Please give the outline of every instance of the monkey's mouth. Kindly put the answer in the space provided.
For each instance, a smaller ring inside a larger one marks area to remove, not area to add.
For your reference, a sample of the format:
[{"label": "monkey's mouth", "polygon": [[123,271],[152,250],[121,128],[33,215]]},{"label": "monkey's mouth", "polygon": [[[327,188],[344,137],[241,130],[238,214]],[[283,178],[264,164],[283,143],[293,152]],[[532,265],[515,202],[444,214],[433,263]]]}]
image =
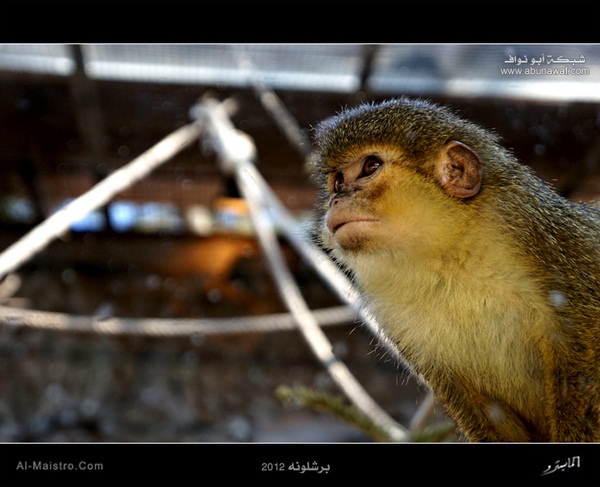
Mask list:
[{"label": "monkey's mouth", "polygon": [[360,218],[356,219],[345,220],[337,222],[333,225],[332,232],[335,235],[340,229],[349,225],[353,225],[358,224],[358,225],[365,224],[369,224],[374,223],[378,221],[377,219]]}]

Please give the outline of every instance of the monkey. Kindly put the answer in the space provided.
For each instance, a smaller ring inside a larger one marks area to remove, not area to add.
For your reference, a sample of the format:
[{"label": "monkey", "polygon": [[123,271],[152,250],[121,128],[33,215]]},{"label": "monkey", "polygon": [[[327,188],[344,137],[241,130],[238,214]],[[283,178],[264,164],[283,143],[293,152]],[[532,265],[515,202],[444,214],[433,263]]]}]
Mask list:
[{"label": "monkey", "polygon": [[590,204],[571,201],[563,197],[502,145],[498,134],[460,117],[454,110],[425,99],[404,96],[345,109],[313,127],[314,153],[308,167],[321,188],[316,219],[318,242],[349,275],[360,291],[364,305],[373,313],[411,371],[433,391],[441,405],[457,425],[461,442],[600,442],[600,210]]}]

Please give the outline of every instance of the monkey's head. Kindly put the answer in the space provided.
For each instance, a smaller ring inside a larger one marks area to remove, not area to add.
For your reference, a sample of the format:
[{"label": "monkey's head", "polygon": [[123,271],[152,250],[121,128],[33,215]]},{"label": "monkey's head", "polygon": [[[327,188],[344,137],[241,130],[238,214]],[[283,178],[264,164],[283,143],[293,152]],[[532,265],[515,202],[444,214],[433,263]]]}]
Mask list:
[{"label": "monkey's head", "polygon": [[435,244],[437,239],[446,239],[469,205],[473,205],[480,194],[487,169],[485,163],[499,148],[495,136],[441,107],[422,100],[400,98],[376,104],[366,104],[343,112],[317,126],[314,132],[315,148],[312,170],[323,190],[321,237],[324,245],[332,250],[343,261],[344,257],[387,250],[395,251]]}]

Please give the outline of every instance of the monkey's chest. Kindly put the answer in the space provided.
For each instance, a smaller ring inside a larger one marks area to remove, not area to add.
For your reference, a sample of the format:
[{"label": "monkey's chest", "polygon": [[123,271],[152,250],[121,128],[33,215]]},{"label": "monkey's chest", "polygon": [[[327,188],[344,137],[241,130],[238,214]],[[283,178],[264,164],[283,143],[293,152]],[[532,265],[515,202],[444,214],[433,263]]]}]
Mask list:
[{"label": "monkey's chest", "polygon": [[407,361],[430,382],[438,382],[446,377],[465,377],[477,389],[498,397],[504,397],[515,406],[533,400],[542,401],[544,392],[542,359],[535,338],[547,321],[546,310],[534,299],[535,293],[519,292],[512,287],[474,282],[469,285],[458,286],[447,282],[418,283],[414,282],[405,285],[400,284],[382,300],[381,292],[372,301],[374,312]]}]

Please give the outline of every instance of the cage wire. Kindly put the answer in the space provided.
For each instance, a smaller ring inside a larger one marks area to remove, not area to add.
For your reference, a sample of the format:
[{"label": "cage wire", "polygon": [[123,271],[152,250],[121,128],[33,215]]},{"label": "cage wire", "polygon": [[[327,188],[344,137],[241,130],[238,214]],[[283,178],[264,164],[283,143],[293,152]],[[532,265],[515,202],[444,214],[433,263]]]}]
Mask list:
[{"label": "cage wire", "polygon": [[[125,334],[155,336],[170,336],[188,334],[267,332],[297,326],[322,365],[354,406],[382,430],[394,441],[408,441],[408,431],[377,405],[345,365],[332,351],[332,345],[320,327],[329,324],[337,324],[359,313],[369,328],[393,354],[394,349],[373,317],[361,308],[358,294],[348,279],[329,258],[300,232],[283,205],[272,192],[253,164],[256,148],[247,135],[233,128],[224,104],[212,99],[204,99],[190,110],[190,114],[195,120],[173,132],[134,160],[111,174],[38,225],[0,254],[0,278],[5,278],[67,230],[76,221],[110,201],[115,195],[146,176],[202,136],[208,138],[219,159],[222,171],[235,175],[239,186],[251,210],[252,221],[280,293],[289,310],[287,315],[218,320],[103,319],[91,316],[77,316],[0,306],[0,321],[11,327],[23,326],[66,331],[83,331],[106,334]],[[311,265],[352,309],[347,306],[325,311],[309,309],[283,260],[275,235],[275,223],[281,228],[293,245]],[[272,113],[274,105],[282,113],[282,107],[264,85],[255,80],[255,85],[262,100],[270,100]]]}]

